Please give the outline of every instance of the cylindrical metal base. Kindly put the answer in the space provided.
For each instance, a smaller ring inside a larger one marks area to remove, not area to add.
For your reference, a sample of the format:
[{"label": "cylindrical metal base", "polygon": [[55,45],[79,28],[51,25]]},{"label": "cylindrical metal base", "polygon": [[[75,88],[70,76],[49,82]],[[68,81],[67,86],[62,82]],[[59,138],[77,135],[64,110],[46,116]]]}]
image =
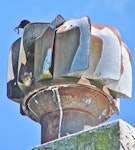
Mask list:
[{"label": "cylindrical metal base", "polygon": [[58,138],[84,130],[85,126],[95,126],[103,122],[107,119],[114,113],[116,108],[115,105],[113,98],[108,95],[99,89],[95,87],[89,86],[84,86],[76,84],[69,84],[57,85],[59,84],[49,87],[45,87],[36,91],[31,92],[24,100],[23,103],[23,109],[26,115],[27,115],[32,119],[40,123],[41,125],[41,143],[45,143]]},{"label": "cylindrical metal base", "polygon": [[[41,143],[45,143],[58,138],[71,134],[84,130],[85,126],[93,126],[97,125],[97,121],[96,121],[95,117],[88,113],[84,111],[72,109],[66,109],[68,110],[63,110],[63,116],[61,121],[61,125],[60,124],[60,113],[58,110],[57,112],[49,113],[42,117],[41,122],[42,133],[41,136]],[[60,130],[60,125],[61,127],[61,129]]]}]

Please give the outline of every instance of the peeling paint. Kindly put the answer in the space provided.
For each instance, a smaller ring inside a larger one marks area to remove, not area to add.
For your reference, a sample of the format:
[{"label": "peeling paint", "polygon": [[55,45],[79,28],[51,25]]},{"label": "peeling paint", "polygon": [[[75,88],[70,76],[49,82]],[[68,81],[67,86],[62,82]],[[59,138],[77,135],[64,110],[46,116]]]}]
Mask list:
[{"label": "peeling paint", "polygon": [[107,110],[108,109],[104,109],[101,114],[100,116],[99,114],[99,120],[100,120],[104,117],[102,116],[106,116]]},{"label": "peeling paint", "polygon": [[106,116],[107,110],[108,109],[104,109],[102,112],[102,115],[105,116]]}]

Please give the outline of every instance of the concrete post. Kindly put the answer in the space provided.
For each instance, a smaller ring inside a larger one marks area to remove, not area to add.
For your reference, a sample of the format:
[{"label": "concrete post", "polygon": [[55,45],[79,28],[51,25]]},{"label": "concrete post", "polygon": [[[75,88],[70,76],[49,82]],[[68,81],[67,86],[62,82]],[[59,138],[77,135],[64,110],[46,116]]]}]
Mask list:
[{"label": "concrete post", "polygon": [[85,131],[80,132],[54,141],[50,142],[47,143],[30,149],[28,150],[135,150],[135,128],[132,127],[132,126],[125,122],[121,120],[117,120],[115,121],[98,126]]}]

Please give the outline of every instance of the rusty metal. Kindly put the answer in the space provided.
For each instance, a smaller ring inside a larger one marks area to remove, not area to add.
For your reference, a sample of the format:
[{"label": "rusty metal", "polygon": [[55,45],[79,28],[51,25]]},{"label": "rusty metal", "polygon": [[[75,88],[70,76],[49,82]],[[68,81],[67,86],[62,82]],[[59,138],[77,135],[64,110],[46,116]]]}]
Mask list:
[{"label": "rusty metal", "polygon": [[[76,84],[66,84],[61,82],[61,84],[53,84],[52,86],[48,87],[42,87],[41,89],[35,90],[29,94],[24,98],[22,106],[24,113],[28,115],[29,117],[38,122],[41,124],[42,132],[42,140],[41,138],[42,143],[55,139],[59,137],[58,135],[59,133],[60,135],[60,137],[65,136],[68,134],[72,134],[79,131],[83,130],[85,125],[92,126],[90,127],[95,126],[103,122],[107,119],[114,113],[117,111],[113,98],[102,91],[95,87],[89,86],[84,86]],[[59,120],[61,119],[61,127],[59,127],[60,123]],[[60,111],[63,114],[60,118]],[[60,129],[60,133],[59,132],[59,128]]]},{"label": "rusty metal", "polygon": [[21,107],[21,113],[28,116],[35,121],[41,124],[41,143],[43,143],[84,130],[86,126],[93,127],[105,121],[115,113],[119,113],[118,102],[117,98],[126,97],[131,97],[132,93],[132,70],[130,53],[126,45],[121,41],[119,33],[115,28],[107,25],[99,25],[91,24],[89,17],[85,16],[83,18],[66,20],[59,14],[51,23],[37,22],[27,24],[24,28],[24,31],[22,37],[15,41],[10,48],[9,57],[7,91],[7,97],[16,102],[20,103]]}]

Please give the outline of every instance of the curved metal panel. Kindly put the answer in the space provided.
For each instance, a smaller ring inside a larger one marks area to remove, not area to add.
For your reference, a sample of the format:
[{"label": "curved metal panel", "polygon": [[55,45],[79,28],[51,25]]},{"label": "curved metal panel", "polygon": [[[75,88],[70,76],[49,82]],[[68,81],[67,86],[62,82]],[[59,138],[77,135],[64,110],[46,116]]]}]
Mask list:
[{"label": "curved metal panel", "polygon": [[121,44],[117,35],[109,28],[105,26],[104,27],[103,29],[98,28],[98,24],[95,28],[95,26],[92,26],[92,34],[97,36],[102,39],[103,43],[102,49],[102,53],[101,57],[97,66],[94,74],[94,78],[99,79],[109,79],[118,80],[120,79],[121,63]]},{"label": "curved metal panel", "polygon": [[128,47],[123,43],[122,44],[122,65],[121,76],[120,80],[112,82],[111,84],[106,85],[109,89],[113,90],[113,95],[114,93],[115,97],[127,97],[131,98],[132,94],[132,75],[131,60]]},{"label": "curved metal panel", "polygon": [[[35,80],[38,80],[42,78],[43,79],[52,78],[52,76],[50,72],[49,71],[50,68],[52,63],[53,44],[55,32],[55,30],[49,27],[48,27],[44,33],[43,35],[36,39],[38,40],[35,41],[35,45],[34,60],[34,74]],[[48,66],[47,68],[45,67]]]},{"label": "curved metal panel", "polygon": [[17,74],[19,60],[19,56],[20,44],[21,38],[20,38],[16,40],[12,45],[9,52],[8,65],[8,70],[7,85],[7,94],[8,98],[12,99],[17,102],[20,102],[21,98],[25,95],[23,93],[18,86],[17,82],[18,72]]},{"label": "curved metal panel", "polygon": [[62,25],[59,29],[58,28],[56,32],[55,45],[55,49],[54,68],[54,78],[61,77],[61,76],[65,76],[69,73],[72,63],[73,60],[79,45],[80,33],[79,27],[73,27],[72,29],[68,30],[65,31],[64,25]]}]

